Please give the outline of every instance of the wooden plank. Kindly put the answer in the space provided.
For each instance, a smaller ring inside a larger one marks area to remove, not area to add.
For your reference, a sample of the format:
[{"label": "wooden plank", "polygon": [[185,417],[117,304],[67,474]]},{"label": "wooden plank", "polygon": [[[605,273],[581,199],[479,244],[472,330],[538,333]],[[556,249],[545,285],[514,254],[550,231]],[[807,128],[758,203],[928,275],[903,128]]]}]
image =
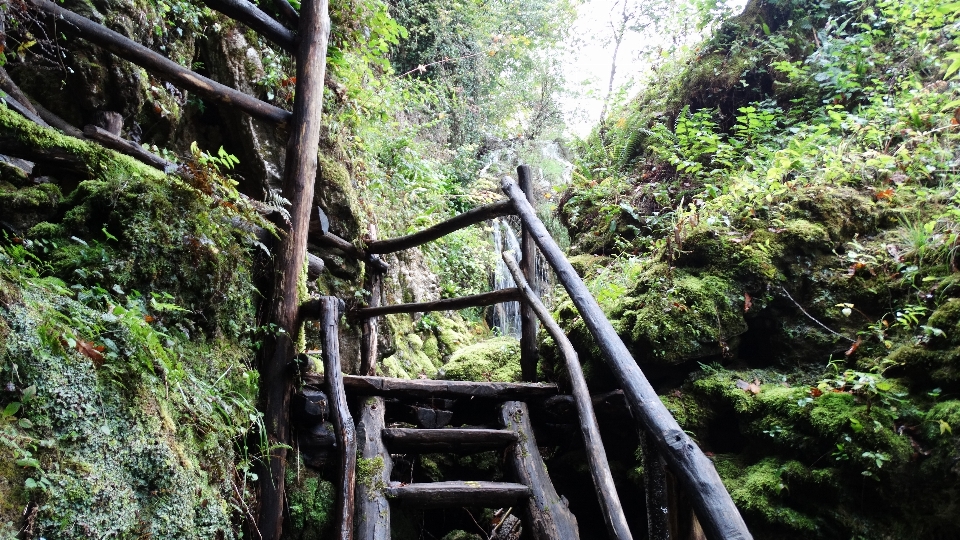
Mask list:
[{"label": "wooden plank", "polygon": [[[353,536],[355,488],[356,482],[355,474],[356,470],[357,444],[354,424],[347,403],[341,370],[339,351],[339,336],[340,300],[333,297],[323,297],[323,315],[321,321],[321,330],[323,334],[323,360],[326,377],[325,389],[330,399],[331,420],[337,432],[342,467],[335,511],[335,530],[339,531],[338,536],[341,540],[350,540]],[[302,22],[308,17],[301,17]]]},{"label": "wooden plank", "polygon": [[403,379],[380,377],[356,376],[345,375],[343,378],[345,387],[350,392],[362,395],[379,395],[390,397],[429,398],[433,397],[444,398],[471,397],[502,400],[509,399],[532,399],[549,397],[558,394],[557,385],[544,383],[511,383],[489,382],[452,381],[421,379]]},{"label": "wooden plank", "polygon": [[510,483],[459,481],[440,482],[399,485],[395,484],[386,489],[386,495],[404,507],[423,508],[475,507],[498,508],[514,506],[529,496],[531,491],[529,487],[520,484]]},{"label": "wooden plank", "polygon": [[[520,325],[521,329],[520,344],[520,363],[523,380],[529,382],[537,382],[537,376],[538,351],[537,336],[538,327],[536,316],[528,302],[523,302],[520,306]],[[521,225],[521,253],[520,268],[527,283],[536,286],[536,246],[527,227]],[[534,192],[531,169],[526,165],[521,165],[517,169],[520,190],[525,194],[527,202],[532,205],[534,201]],[[534,290],[533,294],[538,295],[539,291]]]},{"label": "wooden plank", "polygon": [[540,454],[529,419],[529,412],[525,403],[516,401],[507,401],[500,408],[500,422],[507,428],[517,433],[519,442],[507,454],[507,461],[515,479],[531,488],[531,496],[522,507],[526,518],[524,524],[533,540],[552,540],[556,539],[573,540],[580,537],[576,518],[569,510],[554,488]]},{"label": "wooden plank", "polygon": [[357,436],[361,457],[366,461],[366,478],[357,477],[356,498],[355,533],[357,540],[390,540],[390,505],[384,490],[389,485],[392,468],[392,460],[383,443],[381,436],[385,423],[384,415],[385,405],[383,397],[369,397],[363,399],[360,414],[360,419],[357,425]]},{"label": "wooden plank", "polygon": [[175,172],[179,166],[143,149],[140,145],[117,136],[100,127],[93,125],[86,125],[83,130],[84,135],[88,138],[96,141],[108,148],[135,158],[144,163],[160,170],[168,174]]},{"label": "wooden plank", "polygon": [[621,540],[633,540],[623,510],[611,473],[597,423],[589,392],[577,354],[572,344],[526,281],[518,264],[510,252],[504,252],[502,257],[524,297],[525,303],[541,321],[560,349],[569,375],[586,449],[588,465],[610,538]]},{"label": "wooden plank", "polygon": [[77,35],[121,57],[174,84],[194,92],[203,97],[227,106],[236,108],[260,120],[284,127],[292,117],[291,113],[209,79],[193,72],[157,53],[103,26],[63,8],[48,0],[26,0],[26,2],[41,12],[54,16],[65,23],[57,26],[58,30]]},{"label": "wooden plank", "polygon": [[376,307],[358,308],[351,312],[357,316],[363,318],[389,314],[406,313],[418,313],[438,311],[448,311],[493,305],[499,303],[519,300],[519,291],[515,288],[510,288],[458,298],[437,300],[431,302],[398,304]]},{"label": "wooden plank", "polygon": [[522,192],[510,178],[506,177],[502,181],[503,190],[513,202],[524,226],[529,228],[537,245],[567,291],[597,343],[612,372],[625,392],[634,415],[653,436],[659,452],[690,496],[707,536],[712,539],[748,539],[752,537],[712,463],[680,427],[663,404],[594,298],[537,216]]},{"label": "wooden plank", "polygon": [[382,435],[384,442],[393,453],[417,452],[437,452],[469,453],[487,450],[500,449],[517,442],[517,435],[515,431],[500,429],[426,429],[404,428],[389,428],[383,430]]},{"label": "wooden plank", "polygon": [[[261,377],[261,397],[270,455],[262,459],[267,469],[260,476],[260,512],[258,528],[264,540],[278,540],[282,534],[286,458],[290,440],[289,412],[295,372],[288,366],[296,354],[294,339],[300,331],[300,279],[307,253],[306,247],[310,214],[316,181],[318,149],[322,124],[323,97],[327,44],[330,28],[327,0],[304,0],[299,33],[301,37],[298,51],[296,96],[287,147],[283,178],[283,196],[291,202],[289,229],[281,235],[273,257],[273,280],[266,292],[263,309],[264,323],[274,325],[282,332],[267,332],[258,355]],[[340,382],[337,334],[338,302],[329,297],[324,304],[324,361],[330,363],[327,392],[331,407],[342,412],[346,408]],[[352,476],[356,453],[353,449],[343,456],[346,488],[339,494],[349,502],[340,501],[339,525],[352,532],[353,490],[354,484]],[[345,452],[348,445],[354,444],[352,420],[347,416],[335,416],[334,424],[342,438],[340,450]]]},{"label": "wooden plank", "polygon": [[297,42],[296,35],[264,12],[255,5],[245,0],[202,0],[207,6],[243,23],[276,44],[289,53],[296,53],[296,46]]},{"label": "wooden plank", "polygon": [[416,233],[397,238],[382,240],[374,240],[367,243],[365,252],[377,254],[387,254],[419,246],[440,238],[458,230],[495,218],[513,214],[513,207],[509,200],[505,200],[478,207]]}]

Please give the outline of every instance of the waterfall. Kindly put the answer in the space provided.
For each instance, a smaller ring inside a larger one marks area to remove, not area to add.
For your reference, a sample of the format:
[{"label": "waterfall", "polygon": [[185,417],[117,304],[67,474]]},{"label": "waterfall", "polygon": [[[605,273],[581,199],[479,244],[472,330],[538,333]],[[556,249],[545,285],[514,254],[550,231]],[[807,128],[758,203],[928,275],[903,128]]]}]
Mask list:
[{"label": "waterfall", "polygon": [[[500,254],[507,249],[513,252],[518,263],[520,259],[520,242],[517,234],[507,219],[493,219],[493,244],[497,258],[497,263],[493,279],[494,290],[516,287],[516,285],[507,267]],[[520,302],[509,302],[495,305],[492,314],[491,327],[498,329],[501,335],[520,337]],[[538,250],[534,278],[529,284],[535,293],[540,295],[546,286],[553,282],[552,277],[552,272]]]}]

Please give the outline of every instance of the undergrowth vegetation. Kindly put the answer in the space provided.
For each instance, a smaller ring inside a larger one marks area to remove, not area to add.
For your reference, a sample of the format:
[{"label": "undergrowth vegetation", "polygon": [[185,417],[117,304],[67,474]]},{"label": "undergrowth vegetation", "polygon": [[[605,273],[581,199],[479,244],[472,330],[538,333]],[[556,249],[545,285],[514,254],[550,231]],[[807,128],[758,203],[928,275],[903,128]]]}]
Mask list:
[{"label": "undergrowth vegetation", "polygon": [[[960,374],[956,365],[960,180],[960,87],[955,79],[955,42],[960,34],[960,6],[926,1],[754,2],[675,64],[664,66],[637,101],[613,112],[605,130],[583,141],[573,187],[560,197],[558,213],[574,239],[575,263],[647,373],[661,384],[667,406],[709,452],[755,535],[773,537],[906,537],[946,535],[958,525],[950,509],[960,478],[960,439],[955,435]],[[557,311],[588,359],[594,355],[585,328],[566,302]],[[610,384],[601,364],[585,366],[596,387]],[[691,373],[681,387],[674,377]]]}]

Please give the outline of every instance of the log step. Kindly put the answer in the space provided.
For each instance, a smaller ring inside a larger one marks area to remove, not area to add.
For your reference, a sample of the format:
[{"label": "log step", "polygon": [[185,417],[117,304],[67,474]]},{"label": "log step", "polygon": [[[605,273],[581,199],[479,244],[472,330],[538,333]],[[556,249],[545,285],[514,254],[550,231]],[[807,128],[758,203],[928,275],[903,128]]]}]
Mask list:
[{"label": "log step", "polygon": [[471,506],[491,508],[501,508],[515,505],[530,496],[530,488],[521,484],[512,483],[461,481],[422,483],[400,485],[396,484],[384,489],[388,498],[406,507],[421,508],[437,508]]},{"label": "log step", "polygon": [[343,375],[344,388],[353,393],[363,395],[375,395],[391,397],[426,398],[447,398],[470,397],[504,400],[518,400],[544,398],[559,394],[555,384],[454,381],[422,379],[405,379],[381,377]]},{"label": "log step", "polygon": [[416,452],[449,452],[468,453],[496,449],[502,449],[518,441],[518,434],[512,430],[500,429],[425,429],[403,428],[390,428],[382,430],[383,441],[393,453]]}]

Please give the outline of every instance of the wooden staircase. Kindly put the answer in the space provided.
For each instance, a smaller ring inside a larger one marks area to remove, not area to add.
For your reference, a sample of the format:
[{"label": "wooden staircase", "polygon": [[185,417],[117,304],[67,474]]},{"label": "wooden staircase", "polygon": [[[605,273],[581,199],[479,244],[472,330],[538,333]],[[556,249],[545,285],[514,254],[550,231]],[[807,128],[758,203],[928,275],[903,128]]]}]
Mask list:
[{"label": "wooden staircase", "polygon": [[[557,388],[550,384],[520,383],[495,383],[397,379],[378,377],[343,376],[343,385],[358,414],[356,424],[357,468],[353,529],[355,539],[390,539],[391,511],[470,507],[475,508],[513,508],[531,539],[579,539],[577,521],[553,486],[542,460],[531,425],[529,409],[525,400],[542,400],[557,394]],[[471,454],[490,450],[501,451],[511,482],[494,482],[469,480],[405,483],[391,479],[394,464],[392,456],[434,453]],[[498,422],[498,428],[489,425],[453,427],[442,425],[452,420],[475,420]],[[448,414],[411,414],[411,409],[429,409]],[[407,420],[402,425],[415,427],[395,427],[397,419]],[[430,403],[444,408],[434,410]]]}]

